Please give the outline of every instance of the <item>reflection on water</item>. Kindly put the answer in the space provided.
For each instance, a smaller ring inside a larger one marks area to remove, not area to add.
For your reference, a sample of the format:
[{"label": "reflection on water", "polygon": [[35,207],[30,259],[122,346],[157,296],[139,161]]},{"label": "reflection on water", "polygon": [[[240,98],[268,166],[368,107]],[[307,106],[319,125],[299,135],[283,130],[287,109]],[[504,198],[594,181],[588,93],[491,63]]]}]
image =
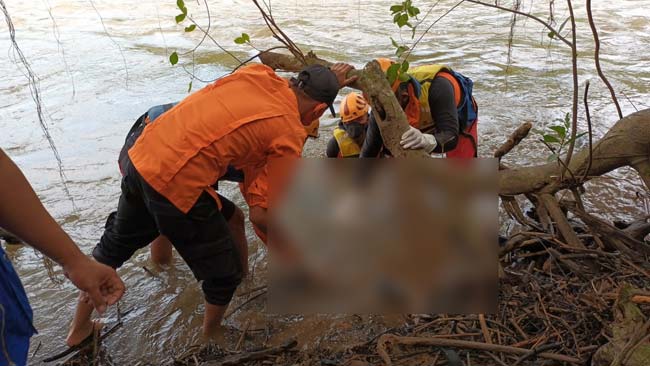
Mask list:
[{"label": "reflection on water", "polygon": [[[48,0],[23,2],[9,1],[8,6],[16,27],[18,41],[38,76],[50,128],[66,167],[69,186],[79,208],[76,221],[59,182],[55,161],[39,128],[26,79],[18,67],[12,64],[12,53],[2,54],[3,75],[0,81],[0,144],[21,166],[47,206],[87,254],[100,236],[105,217],[116,206],[120,180],[116,160],[124,137],[132,122],[149,107],[185,97],[189,76],[179,67],[171,67],[166,59],[173,50],[188,51],[200,38],[198,32],[187,34],[172,19],[178,12],[173,1],[94,1],[108,31],[124,52],[129,74],[128,89],[120,51],[106,35],[97,14],[87,0],[50,1],[62,43],[57,45],[48,11]],[[504,139],[506,134],[524,121],[533,120],[539,129],[570,111],[571,76],[567,48],[558,43],[549,44],[547,32],[531,21],[519,20],[512,51],[512,65],[506,65],[510,15],[467,3],[436,24],[413,53],[412,63],[445,62],[473,79],[480,110],[480,154],[487,157]],[[120,271],[129,288],[121,308],[134,308],[126,319],[128,330],[109,340],[109,346],[120,351],[115,360],[152,356],[161,359],[195,341],[201,317],[201,293],[184,264],[178,258],[173,269],[150,276],[141,267],[151,267],[145,250],[134,257]],[[387,9],[393,1],[331,1],[273,0],[273,12],[282,28],[305,50],[312,48],[325,57],[361,65],[372,58],[392,55],[389,36],[400,38]],[[650,17],[644,10],[645,0],[594,3],[595,18],[601,32],[603,66],[620,96],[624,114],[647,106],[650,93]],[[32,302],[39,334],[33,344],[43,343],[39,354],[50,354],[62,345],[68,319],[72,316],[75,294],[69,282],[59,288],[49,282],[37,256],[28,247],[15,250],[14,260]],[[212,0],[212,36],[242,59],[254,52],[231,42],[235,37],[246,31],[257,48],[275,45],[252,3],[244,0]],[[595,211],[615,210],[626,219],[640,214],[640,204],[633,198],[640,185],[634,174],[626,169],[612,175],[618,179],[600,179],[592,184],[587,197]],[[593,49],[583,9],[578,6],[579,52],[583,60],[580,71],[581,82],[591,78],[590,105],[598,137],[617,119],[606,89],[598,82],[591,56]],[[237,64],[208,40],[196,55],[196,76],[211,81]],[[547,155],[541,144],[530,138],[505,158],[509,165],[543,163]],[[306,154],[321,154],[329,132],[326,127],[319,141],[309,143]],[[204,26],[208,23],[201,6],[188,1],[189,10]],[[425,24],[436,18],[456,2],[442,0]],[[241,206],[242,202],[234,185],[223,185],[224,193]],[[3,22],[0,26],[0,48],[9,49],[8,33]],[[252,313],[229,318],[230,326],[239,326]],[[269,320],[262,314],[255,314],[257,328]],[[545,2],[537,2],[535,11],[545,17]],[[567,12],[557,4],[557,20],[564,20]],[[304,333],[317,322],[304,319]],[[67,75],[61,46],[73,77]],[[280,321],[276,329],[290,328],[291,324]],[[251,246],[260,246],[249,229]],[[262,281],[260,271],[250,287]],[[115,321],[115,314],[109,312],[106,321]],[[194,80],[195,90],[203,84]],[[400,36],[408,41],[407,31]],[[253,304],[248,309],[262,310]]]}]

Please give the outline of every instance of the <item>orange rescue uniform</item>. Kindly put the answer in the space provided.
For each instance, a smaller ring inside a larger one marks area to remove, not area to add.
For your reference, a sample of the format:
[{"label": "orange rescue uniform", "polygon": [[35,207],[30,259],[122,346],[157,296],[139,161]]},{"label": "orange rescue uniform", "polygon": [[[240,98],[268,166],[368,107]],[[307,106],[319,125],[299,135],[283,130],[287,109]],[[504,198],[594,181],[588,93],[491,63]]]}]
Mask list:
[{"label": "orange rescue uniform", "polygon": [[275,157],[300,157],[307,134],[301,122],[296,97],[286,80],[280,77],[270,68],[264,65],[252,65],[240,69],[231,75],[223,78],[191,95],[157,119],[155,123],[147,125],[135,144],[129,151],[129,156],[135,168],[146,182],[186,214],[204,191],[218,199],[211,185],[226,173],[228,164],[244,171],[247,204],[268,208],[268,178],[266,168],[267,159]]}]

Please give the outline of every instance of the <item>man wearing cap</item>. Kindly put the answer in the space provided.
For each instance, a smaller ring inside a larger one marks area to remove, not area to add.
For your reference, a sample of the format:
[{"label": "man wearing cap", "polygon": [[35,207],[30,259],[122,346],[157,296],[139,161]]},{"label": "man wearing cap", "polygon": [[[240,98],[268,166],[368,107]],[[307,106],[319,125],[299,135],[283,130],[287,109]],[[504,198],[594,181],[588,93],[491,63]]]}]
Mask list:
[{"label": "man wearing cap", "polygon": [[[161,234],[168,238],[202,284],[205,300],[203,336],[216,336],[224,313],[242,276],[242,270],[235,245],[225,220],[219,210],[220,202],[211,184],[225,174],[229,165],[244,172],[243,192],[250,209],[249,218],[262,233],[266,233],[267,223],[268,160],[272,158],[300,157],[307,134],[304,128],[330,108],[339,90],[357,79],[345,77],[353,67],[346,64],[336,64],[330,69],[318,65],[305,68],[297,77],[288,81],[280,77],[269,67],[262,65],[246,66],[192,94],[158,118],[155,122],[145,126],[129,151],[123,166],[122,190],[113,224],[106,228],[100,241],[93,251],[93,255],[99,262],[118,268],[137,250],[145,246]],[[93,332],[91,319],[92,307],[80,298],[66,343],[71,346],[76,345]]]},{"label": "man wearing cap", "polygon": [[352,92],[344,98],[339,107],[341,118],[337,128],[333,130],[333,137],[329,140],[326,151],[327,158],[355,158],[359,156],[366,134],[369,118],[368,114],[369,106],[366,100],[358,93]]}]

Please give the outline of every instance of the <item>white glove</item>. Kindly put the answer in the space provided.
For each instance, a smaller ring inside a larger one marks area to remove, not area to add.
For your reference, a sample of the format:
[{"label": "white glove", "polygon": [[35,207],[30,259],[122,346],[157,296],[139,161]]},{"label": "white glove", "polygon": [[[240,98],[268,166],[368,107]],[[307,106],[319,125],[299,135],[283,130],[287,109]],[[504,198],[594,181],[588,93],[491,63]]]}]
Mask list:
[{"label": "white glove", "polygon": [[406,149],[424,149],[427,153],[431,153],[437,146],[437,142],[434,136],[430,134],[425,134],[420,131],[416,128],[410,126],[409,130],[408,130],[402,135],[400,143],[401,146]]}]

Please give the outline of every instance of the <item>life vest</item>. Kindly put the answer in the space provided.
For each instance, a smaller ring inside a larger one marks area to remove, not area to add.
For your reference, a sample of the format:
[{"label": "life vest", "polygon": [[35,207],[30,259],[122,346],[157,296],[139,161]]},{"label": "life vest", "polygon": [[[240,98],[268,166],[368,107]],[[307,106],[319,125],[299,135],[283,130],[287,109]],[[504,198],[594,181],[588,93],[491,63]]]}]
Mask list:
[{"label": "life vest", "polygon": [[339,127],[336,127],[333,132],[334,137],[336,140],[339,147],[339,151],[338,158],[356,157],[360,155],[361,149],[357,143],[353,139],[349,137],[345,130]]},{"label": "life vest", "polygon": [[[469,158],[477,156],[476,145],[478,140],[476,124],[478,108],[472,96],[473,84],[472,80],[444,65],[436,64],[413,67],[408,70],[408,74],[420,83],[420,91],[418,101],[419,109],[406,107],[407,118],[410,113],[409,123],[420,130],[426,132],[431,132],[435,126],[435,122],[432,118],[429,102],[429,95],[431,83],[436,76],[443,77],[451,82],[454,89],[454,96],[457,107],[460,133],[457,147],[453,150],[447,153],[447,157],[465,157]],[[418,114],[417,123],[412,116]]]}]

